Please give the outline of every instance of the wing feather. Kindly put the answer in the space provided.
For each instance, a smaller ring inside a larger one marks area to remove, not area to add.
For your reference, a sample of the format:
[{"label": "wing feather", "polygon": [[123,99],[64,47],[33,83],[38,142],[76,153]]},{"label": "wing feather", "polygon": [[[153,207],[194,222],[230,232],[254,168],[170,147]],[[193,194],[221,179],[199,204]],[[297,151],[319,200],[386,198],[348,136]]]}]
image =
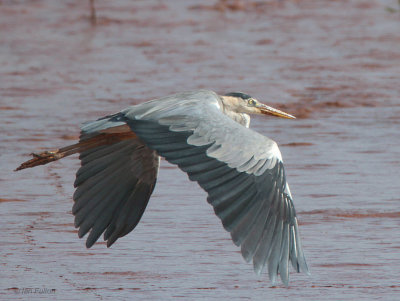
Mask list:
[{"label": "wing feather", "polygon": [[[117,239],[125,235],[135,228],[143,214],[155,185],[158,170],[159,158],[155,151],[151,150],[137,138],[133,138],[112,144],[98,147],[80,153],[81,166],[76,175],[75,186],[77,187],[73,198],[75,202],[72,211],[75,216],[75,226],[79,228],[78,234],[80,238],[90,232],[85,245],[89,248],[95,243],[103,232],[108,246],[112,245]],[[89,123],[83,127],[82,139],[96,136],[93,132],[85,133],[85,129],[93,131],[97,128]],[[104,130],[106,121],[104,118],[101,122],[95,121]],[[117,118],[117,115],[111,115],[110,118]],[[121,123],[118,117],[117,125]]]},{"label": "wing feather", "polygon": [[[303,254],[293,202],[286,179],[280,151],[274,141],[241,125],[221,112],[221,99],[215,93],[207,91],[184,93],[130,107],[118,113],[84,125],[82,131],[81,140],[96,137],[97,133],[124,133],[124,141],[102,146],[83,151],[80,156],[82,166],[77,173],[73,212],[80,237],[90,231],[86,244],[90,248],[103,232],[108,246],[134,229],[142,216],[155,185],[158,169],[158,156],[162,156],[186,172],[191,180],[196,181],[208,194],[208,201],[237,246],[241,246],[241,253],[246,261],[253,261],[254,270],[260,274],[267,266],[270,279],[274,282],[280,276],[284,284],[288,285],[289,277],[288,266],[289,260],[297,272],[302,271],[308,273],[308,268]],[[132,135],[125,135],[130,128]]]},{"label": "wing feather", "polygon": [[269,210],[268,202],[263,202],[263,199],[258,192],[254,199],[254,205],[252,208],[242,220],[232,229],[231,234],[232,239],[234,243],[238,246],[240,246],[245,238],[247,237],[250,232],[256,231],[256,229],[263,230],[265,222],[268,216]]},{"label": "wing feather", "polygon": [[298,232],[297,221],[290,192],[286,180],[281,155],[275,142],[266,137],[243,126],[223,114],[220,109],[221,104],[217,95],[208,91],[202,91],[178,96],[181,100],[184,95],[184,100],[180,106],[173,100],[175,96],[152,103],[152,107],[146,111],[146,104],[129,108],[123,112],[124,120],[138,137],[150,148],[187,173],[190,179],[196,181],[208,194],[208,201],[214,208],[216,215],[220,218],[225,229],[229,231],[235,244],[241,247],[243,257],[248,261],[253,260],[255,272],[260,272],[267,266],[270,279],[274,282],[279,274],[283,282],[287,285],[289,280],[288,267],[289,260],[297,271],[308,272]]}]

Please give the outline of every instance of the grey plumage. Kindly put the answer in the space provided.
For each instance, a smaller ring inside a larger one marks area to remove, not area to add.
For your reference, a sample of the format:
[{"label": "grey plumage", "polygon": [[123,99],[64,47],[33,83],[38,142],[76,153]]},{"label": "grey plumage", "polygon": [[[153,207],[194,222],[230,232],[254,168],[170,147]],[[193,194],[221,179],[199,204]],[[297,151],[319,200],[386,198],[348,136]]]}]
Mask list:
[{"label": "grey plumage", "polygon": [[289,279],[288,266],[289,260],[296,271],[309,273],[302,249],[292,197],[286,179],[280,151],[274,141],[248,128],[250,121],[248,114],[267,114],[288,118],[295,118],[288,114],[259,103],[248,95],[241,93],[230,93],[221,97],[210,90],[181,93],[129,107],[121,112],[82,125],[80,143],[51,153],[47,153],[35,163],[36,158],[24,163],[19,169],[54,161],[75,151],[80,153],[81,166],[76,175],[73,212],[75,216],[75,226],[79,228],[79,238],[90,231],[86,245],[90,248],[103,232],[108,246],[134,229],[142,216],[155,185],[159,166],[159,155],[187,173],[190,180],[195,181],[208,193],[207,201],[211,204],[226,230],[230,232],[233,242],[240,248],[245,261],[253,261],[255,272],[260,273],[267,267],[270,279],[274,282],[279,274],[284,284],[288,285]]},{"label": "grey plumage", "polygon": [[130,232],[138,223],[144,211],[155,184],[158,171],[158,156],[154,151],[149,149],[137,139],[131,139],[104,147],[103,146],[81,153],[80,157],[82,165],[78,171],[75,182],[76,190],[73,197],[75,202],[72,211],[75,216],[75,226],[80,228],[78,233],[81,238],[90,230],[90,234],[87,240],[87,247],[91,247],[105,230],[105,237],[108,246],[112,245],[116,240]]}]

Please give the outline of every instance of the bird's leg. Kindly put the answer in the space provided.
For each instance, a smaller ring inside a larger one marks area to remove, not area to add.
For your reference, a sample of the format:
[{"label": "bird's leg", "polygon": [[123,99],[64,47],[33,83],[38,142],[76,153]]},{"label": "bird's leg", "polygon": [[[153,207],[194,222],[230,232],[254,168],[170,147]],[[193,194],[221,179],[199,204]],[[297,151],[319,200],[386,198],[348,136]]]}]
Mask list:
[{"label": "bird's leg", "polygon": [[31,168],[39,165],[43,165],[53,161],[55,161],[67,156],[71,155],[80,151],[82,151],[81,144],[82,143],[78,143],[63,148],[50,151],[45,151],[38,154],[36,153],[32,153],[33,158],[21,164],[15,171],[21,170],[27,168]]},{"label": "bird's leg", "polygon": [[32,153],[33,158],[21,164],[15,171],[33,167],[46,164],[76,153],[80,153],[90,149],[104,145],[108,145],[116,143],[125,140],[132,139],[137,137],[134,133],[123,128],[117,129],[119,127],[115,127],[91,138],[83,140],[78,143],[71,145],[58,149],[49,151],[45,151],[38,154]]}]

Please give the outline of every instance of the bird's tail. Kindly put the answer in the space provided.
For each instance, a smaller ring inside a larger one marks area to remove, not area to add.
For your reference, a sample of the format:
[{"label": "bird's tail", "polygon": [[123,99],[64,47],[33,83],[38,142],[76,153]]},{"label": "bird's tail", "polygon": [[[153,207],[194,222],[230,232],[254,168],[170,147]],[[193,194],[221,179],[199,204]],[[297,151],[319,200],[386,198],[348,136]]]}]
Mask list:
[{"label": "bird's tail", "polygon": [[78,143],[74,144],[58,149],[47,151],[42,152],[38,154],[32,153],[33,158],[29,160],[24,162],[17,168],[14,170],[16,171],[37,166],[46,164],[50,162],[56,161],[67,156],[77,153],[81,153],[87,150],[104,145],[108,145],[116,143],[120,141],[131,139],[137,137],[129,128],[126,124],[121,125],[99,131],[94,135],[81,135],[80,141]]}]

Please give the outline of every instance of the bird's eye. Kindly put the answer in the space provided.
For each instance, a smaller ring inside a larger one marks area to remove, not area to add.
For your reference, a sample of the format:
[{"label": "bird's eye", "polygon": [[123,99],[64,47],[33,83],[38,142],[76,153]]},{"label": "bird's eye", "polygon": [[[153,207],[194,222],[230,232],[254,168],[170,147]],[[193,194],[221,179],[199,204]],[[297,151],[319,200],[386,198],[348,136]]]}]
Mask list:
[{"label": "bird's eye", "polygon": [[252,98],[251,97],[248,101],[248,104],[251,106],[255,106],[256,104],[256,100]]}]

